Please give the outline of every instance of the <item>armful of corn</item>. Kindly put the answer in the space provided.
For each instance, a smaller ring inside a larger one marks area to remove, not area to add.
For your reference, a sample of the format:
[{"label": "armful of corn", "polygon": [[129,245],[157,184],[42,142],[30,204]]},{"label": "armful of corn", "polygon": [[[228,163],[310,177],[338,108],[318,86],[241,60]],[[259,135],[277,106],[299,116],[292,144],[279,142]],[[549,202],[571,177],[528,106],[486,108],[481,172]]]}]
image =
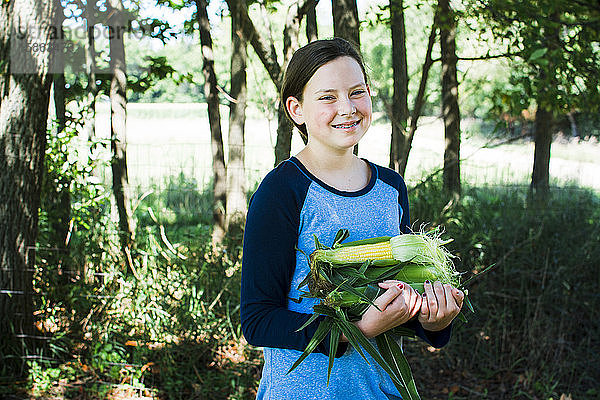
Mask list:
[{"label": "armful of corn", "polygon": [[[352,322],[360,319],[363,313],[384,290],[378,287],[377,283],[387,279],[401,280],[422,293],[424,281],[438,281],[460,287],[460,275],[454,267],[452,254],[443,246],[452,240],[442,240],[438,229],[425,233],[404,234],[393,237],[381,237],[352,242],[340,243],[350,235],[347,229],[338,231],[331,247],[324,246],[315,236],[315,250],[309,257],[310,273],[298,288],[307,285],[308,291],[303,291],[301,297],[321,299],[320,304],[314,307],[314,314],[298,331],[302,330],[319,316],[325,316],[305,350],[288,372],[296,368],[316,347],[331,332],[328,372],[328,382],[342,332],[351,344],[367,362],[363,349],[388,373],[404,399],[420,399],[409,366],[395,337],[400,336],[413,336],[409,330],[399,327],[375,337],[376,348]],[[466,296],[465,303],[473,310]]]}]

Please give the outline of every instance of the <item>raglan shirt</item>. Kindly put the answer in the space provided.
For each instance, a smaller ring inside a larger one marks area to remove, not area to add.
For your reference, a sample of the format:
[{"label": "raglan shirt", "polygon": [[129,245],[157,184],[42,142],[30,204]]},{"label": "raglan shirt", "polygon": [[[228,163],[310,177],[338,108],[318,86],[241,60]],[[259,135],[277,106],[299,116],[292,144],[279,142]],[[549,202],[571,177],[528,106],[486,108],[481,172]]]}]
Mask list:
[{"label": "raglan shirt", "polygon": [[[340,342],[328,386],[327,377],[329,338],[325,339],[293,372],[287,372],[302,353],[318,327],[320,319],[297,332],[313,313],[312,307],[318,303],[318,299],[299,298],[305,287],[298,287],[310,271],[307,256],[315,250],[314,235],[324,244],[331,245],[338,229],[349,229],[349,241],[381,236],[393,236],[410,231],[407,191],[403,179],[396,172],[365,160],[371,169],[371,175],[368,185],[359,191],[349,192],[337,190],[321,181],[310,173],[297,158],[292,157],[280,164],[266,176],[251,199],[244,232],[241,295],[241,320],[243,333],[248,343],[264,348],[264,366],[256,399],[334,399],[338,400],[363,398],[376,399],[401,399],[388,374],[365,352],[368,364],[358,352],[346,343]],[[414,319],[404,325],[415,330],[416,334],[434,347],[441,347],[449,341],[450,328],[437,332],[428,332]]]}]

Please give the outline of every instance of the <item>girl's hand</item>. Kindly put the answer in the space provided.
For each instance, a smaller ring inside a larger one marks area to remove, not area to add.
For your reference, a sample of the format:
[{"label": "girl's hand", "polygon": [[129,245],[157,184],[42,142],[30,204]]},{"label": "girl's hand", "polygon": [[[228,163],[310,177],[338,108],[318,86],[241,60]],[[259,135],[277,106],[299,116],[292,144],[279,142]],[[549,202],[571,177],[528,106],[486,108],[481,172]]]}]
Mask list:
[{"label": "girl's hand", "polygon": [[464,298],[464,293],[460,290],[448,284],[443,284],[437,281],[433,284],[427,281],[424,285],[423,299],[418,319],[425,330],[432,331],[438,331],[446,328],[459,313],[462,307]]},{"label": "girl's hand", "polygon": [[404,323],[415,316],[421,309],[422,296],[417,293],[414,289],[407,284],[396,280],[388,280],[379,284],[380,287],[387,290],[373,302],[379,309],[371,305],[363,315],[361,320],[356,323],[357,327],[369,338],[374,337],[386,331]]}]

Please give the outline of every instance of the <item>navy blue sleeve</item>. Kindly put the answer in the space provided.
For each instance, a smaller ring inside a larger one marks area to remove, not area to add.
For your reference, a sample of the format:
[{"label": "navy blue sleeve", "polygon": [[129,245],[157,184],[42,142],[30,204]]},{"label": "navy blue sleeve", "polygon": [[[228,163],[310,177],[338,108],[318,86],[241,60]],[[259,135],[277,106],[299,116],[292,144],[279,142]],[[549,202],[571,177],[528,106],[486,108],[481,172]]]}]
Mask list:
[{"label": "navy blue sleeve", "polygon": [[[400,231],[403,233],[411,233],[410,222],[409,204],[406,184],[401,176],[393,170],[382,167],[378,167],[378,171],[382,180],[397,189],[399,194],[398,199],[399,209],[401,214],[400,223]],[[417,319],[413,319],[402,325],[413,330],[414,330],[416,335],[435,348],[440,348],[444,346],[449,342],[451,334],[452,324],[440,331],[433,332],[425,330]]]},{"label": "navy blue sleeve", "polygon": [[[314,334],[322,318],[318,318],[303,330],[296,332],[312,315],[288,310],[287,305],[290,286],[296,263],[296,250],[300,213],[309,183],[300,173],[293,174],[285,165],[281,165],[267,176],[251,198],[245,226],[243,245],[241,293],[241,321],[243,334],[248,342],[255,346],[293,349],[303,351]],[[329,354],[329,340],[327,337],[315,351]],[[336,356],[341,356],[347,348],[347,344],[340,343]]]}]

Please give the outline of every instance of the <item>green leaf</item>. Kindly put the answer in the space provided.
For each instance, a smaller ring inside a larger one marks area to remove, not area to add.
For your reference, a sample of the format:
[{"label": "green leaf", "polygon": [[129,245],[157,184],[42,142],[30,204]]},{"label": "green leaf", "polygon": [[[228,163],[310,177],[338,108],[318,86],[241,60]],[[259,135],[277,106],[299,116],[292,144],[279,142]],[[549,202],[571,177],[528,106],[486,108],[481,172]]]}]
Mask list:
[{"label": "green leaf", "polygon": [[344,247],[360,245],[369,244],[374,244],[388,241],[392,238],[389,236],[382,236],[384,237],[379,237],[366,239],[355,241],[339,244],[338,248],[339,247]]},{"label": "green leaf", "polygon": [[379,350],[382,356],[390,366],[390,367],[399,381],[400,385],[396,385],[403,399],[410,400],[416,400],[420,399],[410,367],[405,357],[399,344],[394,340],[392,336],[386,333],[383,333],[375,338]]},{"label": "green leaf", "polygon": [[341,331],[338,325],[334,323],[334,324],[331,330],[330,341],[329,361],[328,365],[327,378],[327,386],[329,383],[330,377],[335,357],[338,347],[341,334]]},{"label": "green leaf", "polygon": [[318,304],[312,307],[315,313],[327,316],[332,318],[336,318],[338,316],[335,311],[330,307],[324,305]]},{"label": "green leaf", "polygon": [[358,351],[359,351],[365,360],[370,364],[360,349],[361,347],[370,354],[373,359],[387,372],[395,383],[396,384],[403,385],[396,375],[394,371],[387,362],[381,355],[379,352],[355,325],[347,321],[342,321],[344,328],[345,328],[344,333],[348,339],[350,344]]},{"label": "green leaf", "polygon": [[339,243],[349,237],[349,231],[346,229],[340,229],[336,234],[335,239],[334,237],[333,245],[330,247],[335,248],[339,245]]},{"label": "green leaf", "polygon": [[542,57],[547,53],[548,49],[549,48],[542,48],[534,51],[530,56],[528,60],[528,62],[531,62],[541,58]]},{"label": "green leaf", "polygon": [[312,314],[310,317],[302,326],[295,330],[297,331],[294,332],[298,332],[304,329],[305,328],[317,319],[320,315],[315,313],[316,314]]},{"label": "green leaf", "polygon": [[333,320],[330,318],[324,318],[319,325],[313,336],[307,345],[305,350],[292,366],[287,373],[288,374],[294,370],[299,364],[303,362],[306,357],[311,354],[318,345],[322,342],[332,329],[333,324]]}]

